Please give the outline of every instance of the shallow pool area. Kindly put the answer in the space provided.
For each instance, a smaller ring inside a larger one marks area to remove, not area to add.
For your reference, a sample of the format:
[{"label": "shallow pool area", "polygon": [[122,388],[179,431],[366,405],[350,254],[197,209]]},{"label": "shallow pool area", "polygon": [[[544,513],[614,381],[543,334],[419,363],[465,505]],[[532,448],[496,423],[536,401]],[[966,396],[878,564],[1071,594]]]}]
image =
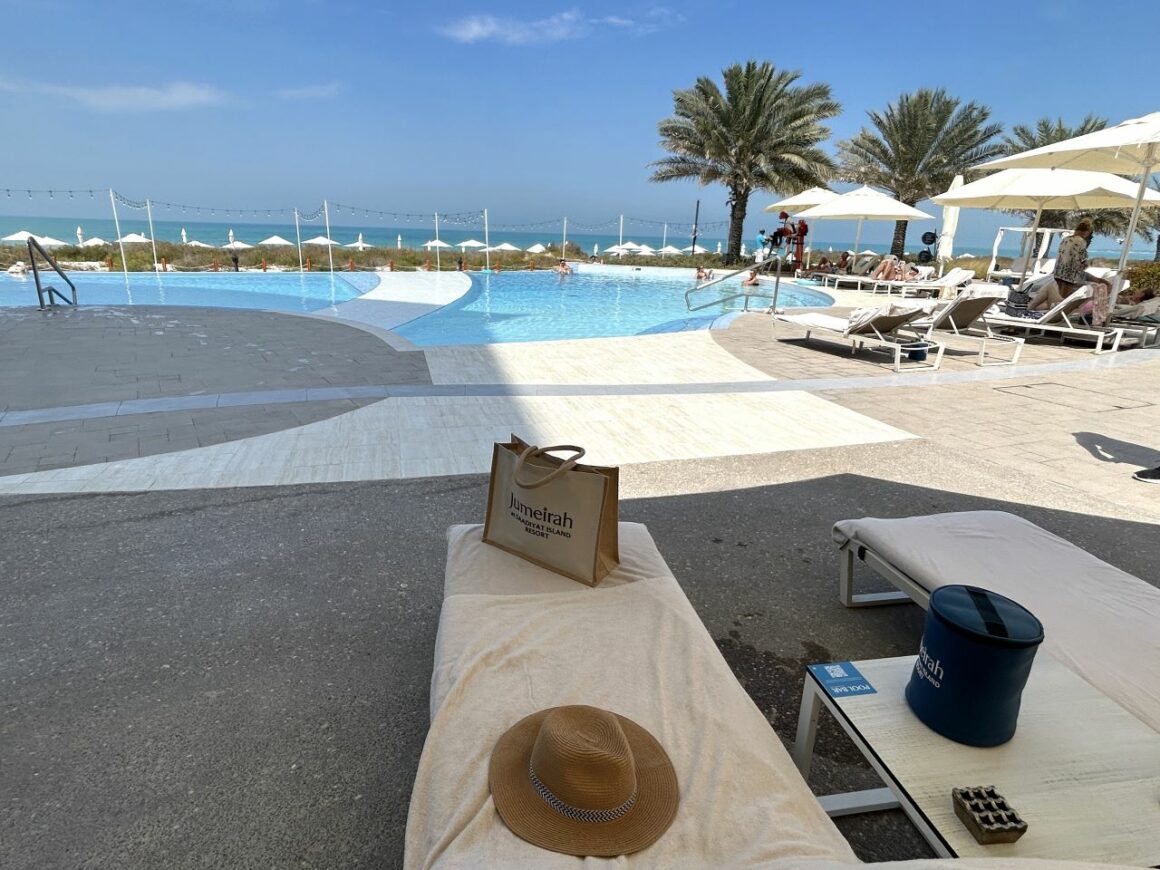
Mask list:
[{"label": "shallow pool area", "polygon": [[[375,273],[223,272],[112,273],[90,272],[69,272],[68,277],[76,284],[79,305],[164,305],[259,309],[303,313],[320,311],[353,299],[376,287],[380,279]],[[0,306],[35,306],[37,302],[36,288],[31,275],[23,278],[0,274]],[[68,294],[68,288],[54,272],[42,272],[42,282]]]},{"label": "shallow pool area", "polygon": [[[472,288],[460,299],[397,327],[395,331],[417,346],[466,345],[624,336],[708,329],[723,318],[743,310],[744,300],[716,301],[741,291],[740,277],[694,293],[693,304],[699,310],[689,311],[684,294],[695,284],[691,276],[658,275],[659,270],[636,272],[625,270],[581,270],[565,277],[552,272],[512,272],[471,274]],[[831,296],[783,279],[779,290],[778,307],[825,307],[834,304]],[[751,299],[750,310],[763,310],[770,302],[764,296]],[[763,284],[760,292],[767,295],[773,289]]]}]

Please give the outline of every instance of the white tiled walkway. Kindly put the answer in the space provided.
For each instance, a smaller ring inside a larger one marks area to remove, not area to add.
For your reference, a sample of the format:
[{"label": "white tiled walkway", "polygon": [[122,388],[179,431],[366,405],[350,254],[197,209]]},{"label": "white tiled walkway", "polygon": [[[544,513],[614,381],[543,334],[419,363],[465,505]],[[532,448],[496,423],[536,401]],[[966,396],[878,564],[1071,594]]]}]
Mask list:
[{"label": "white tiled walkway", "polygon": [[912,437],[905,432],[806,393],[790,391],[770,394],[729,394],[548,397],[432,397],[392,399],[308,426],[199,449],[117,462],[0,478],[1,493],[86,492],[275,485],[295,483],[370,480],[485,472],[489,466],[492,443],[514,432],[537,444],[576,443],[584,446],[592,463],[616,464],[761,453],[888,441]]}]

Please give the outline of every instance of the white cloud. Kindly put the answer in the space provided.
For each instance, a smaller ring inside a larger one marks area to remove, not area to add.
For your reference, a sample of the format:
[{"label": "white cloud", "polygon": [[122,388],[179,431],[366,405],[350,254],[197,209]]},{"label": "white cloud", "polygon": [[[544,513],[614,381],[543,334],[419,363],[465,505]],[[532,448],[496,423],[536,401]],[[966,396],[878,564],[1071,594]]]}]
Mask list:
[{"label": "white cloud", "polygon": [[535,20],[524,20],[498,17],[486,14],[469,16],[442,29],[444,35],[455,41],[467,44],[490,41],[513,46],[550,43],[584,36],[590,31],[590,22],[577,10],[569,10],[546,18]]},{"label": "white cloud", "polygon": [[175,82],[159,86],[147,85],[97,85],[93,86],[44,83],[17,83],[6,81],[0,83],[0,89],[8,91],[28,91],[67,99],[97,112],[143,112],[183,110],[221,105],[229,102],[229,95],[213,86],[199,83]]},{"label": "white cloud", "polygon": [[336,81],[331,82],[277,90],[275,94],[279,99],[290,100],[317,100],[334,98],[341,93],[342,87],[340,83]]}]

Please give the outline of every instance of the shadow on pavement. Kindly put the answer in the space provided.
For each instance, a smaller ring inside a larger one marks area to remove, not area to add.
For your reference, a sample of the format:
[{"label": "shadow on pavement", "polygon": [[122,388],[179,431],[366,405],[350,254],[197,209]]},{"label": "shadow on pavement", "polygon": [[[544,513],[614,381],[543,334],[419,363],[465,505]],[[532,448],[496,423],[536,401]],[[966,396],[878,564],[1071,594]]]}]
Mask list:
[{"label": "shadow on pavement", "polygon": [[[393,866],[400,862],[411,785],[426,731],[429,680],[441,595],[447,525],[481,520],[486,496],[485,476],[393,482],[115,495],[7,498],[0,501],[5,546],[0,553],[2,719],[0,799],[0,866],[340,865]],[[837,557],[828,532],[836,519],[988,508],[1013,511],[1153,584],[1160,553],[1156,526],[1021,505],[845,474],[712,493],[623,500],[621,518],[645,523],[735,673],[785,742],[792,739],[806,662],[912,654],[921,634],[922,611],[913,605],[847,611],[837,599]],[[908,822],[896,811],[841,820],[840,826],[863,859],[881,860],[930,854]],[[873,776],[833,725],[822,731],[811,785],[819,792],[873,783]]]}]

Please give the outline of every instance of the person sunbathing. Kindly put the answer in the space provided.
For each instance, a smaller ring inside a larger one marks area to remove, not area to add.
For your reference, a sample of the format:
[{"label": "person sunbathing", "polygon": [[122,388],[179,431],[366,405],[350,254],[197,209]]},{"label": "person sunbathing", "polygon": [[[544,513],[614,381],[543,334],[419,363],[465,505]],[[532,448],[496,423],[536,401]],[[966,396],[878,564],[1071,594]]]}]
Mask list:
[{"label": "person sunbathing", "polygon": [[877,265],[871,274],[871,279],[877,281],[885,281],[894,280],[894,276],[898,260],[892,255],[888,255]]}]

